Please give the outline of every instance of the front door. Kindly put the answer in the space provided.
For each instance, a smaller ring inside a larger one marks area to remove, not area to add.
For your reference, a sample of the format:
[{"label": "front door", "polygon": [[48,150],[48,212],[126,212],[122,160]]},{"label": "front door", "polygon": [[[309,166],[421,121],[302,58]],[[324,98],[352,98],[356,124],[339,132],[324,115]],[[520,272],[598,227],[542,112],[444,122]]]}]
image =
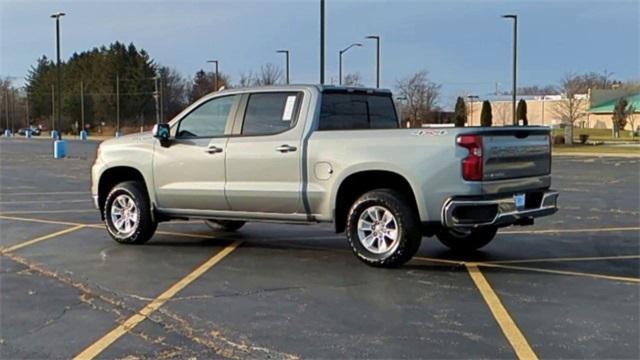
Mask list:
[{"label": "front door", "polygon": [[301,162],[302,156],[301,141],[302,125],[297,122],[303,97],[301,92],[261,92],[249,94],[246,105],[240,133],[230,138],[227,144],[226,167],[227,171],[226,194],[232,211],[241,211],[286,214],[304,213],[301,194],[302,188]]},{"label": "front door", "polygon": [[230,130],[230,124],[229,120],[233,118],[240,96],[236,95],[230,95],[216,98],[206,101],[182,118],[176,126],[175,138],[169,147],[162,147],[158,142],[154,150],[154,177],[158,207],[164,209],[203,210],[228,210],[229,206],[226,200],[224,187],[226,178],[225,165],[225,160],[227,149],[227,135]]}]

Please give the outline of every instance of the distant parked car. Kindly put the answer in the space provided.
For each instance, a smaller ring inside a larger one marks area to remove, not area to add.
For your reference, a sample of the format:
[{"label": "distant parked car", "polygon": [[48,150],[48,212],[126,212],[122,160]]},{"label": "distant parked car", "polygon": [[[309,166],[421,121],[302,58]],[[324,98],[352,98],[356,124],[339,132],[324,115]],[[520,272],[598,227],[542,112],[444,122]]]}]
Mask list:
[{"label": "distant parked car", "polygon": [[29,128],[32,136],[40,136],[41,134],[41,130],[37,127],[32,126],[28,128],[20,128],[17,133],[22,136],[26,136],[26,133]]}]

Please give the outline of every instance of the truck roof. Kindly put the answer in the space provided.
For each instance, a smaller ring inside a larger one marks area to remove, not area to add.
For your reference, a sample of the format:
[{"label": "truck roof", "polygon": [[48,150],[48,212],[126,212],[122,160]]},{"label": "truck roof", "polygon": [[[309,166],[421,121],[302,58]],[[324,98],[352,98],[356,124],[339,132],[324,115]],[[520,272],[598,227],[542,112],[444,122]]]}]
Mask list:
[{"label": "truck roof", "polygon": [[[283,84],[281,85],[258,86],[230,88],[222,90],[222,92],[248,92],[260,90],[272,90],[276,91],[299,90],[302,88],[314,88],[323,93],[328,92],[336,93],[337,92],[379,94],[390,95],[391,91],[388,89],[380,89],[368,87],[343,86],[335,85],[305,84],[291,84],[287,85]],[[214,93],[210,93],[209,95]]]}]

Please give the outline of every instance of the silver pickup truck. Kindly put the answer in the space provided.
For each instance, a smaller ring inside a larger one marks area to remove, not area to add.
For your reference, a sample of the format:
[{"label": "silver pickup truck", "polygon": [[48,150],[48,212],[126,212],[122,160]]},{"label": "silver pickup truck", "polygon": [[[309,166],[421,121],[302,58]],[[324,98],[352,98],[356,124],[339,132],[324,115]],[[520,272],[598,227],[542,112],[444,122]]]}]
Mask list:
[{"label": "silver pickup truck", "polygon": [[448,247],[457,251],[472,251],[490,243],[499,227],[533,224],[534,218],[556,213],[557,192],[551,190],[550,130],[539,127],[485,127],[404,129],[400,127],[391,93],[386,90],[309,85],[284,86],[225,90],[205,96],[187,108],[167,124],[157,124],[152,133],[127,136],[102,142],[92,169],[92,194],[110,235],[121,244],[142,244],[152,237],[159,222],[175,219],[201,219],[218,231],[235,231],[248,221],[268,221],[292,223],[333,222],[336,233],[344,232],[353,251],[364,262],[372,266],[393,267],[409,261],[419,248],[423,236],[436,236]]}]

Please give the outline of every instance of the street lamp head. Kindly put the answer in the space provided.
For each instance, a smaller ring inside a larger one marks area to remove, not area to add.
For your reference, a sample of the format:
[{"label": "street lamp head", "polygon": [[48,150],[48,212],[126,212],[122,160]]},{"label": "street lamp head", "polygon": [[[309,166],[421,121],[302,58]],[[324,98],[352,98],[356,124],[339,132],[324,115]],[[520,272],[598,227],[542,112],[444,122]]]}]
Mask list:
[{"label": "street lamp head", "polygon": [[290,51],[288,50],[278,50],[275,52],[280,53],[287,53]]},{"label": "street lamp head", "polygon": [[518,16],[514,14],[507,14],[500,16],[503,18],[509,18],[516,19]]},{"label": "street lamp head", "polygon": [[342,54],[345,53],[350,49],[353,47],[360,47],[363,45],[360,43],[353,43],[344,49],[340,50],[341,55]]},{"label": "street lamp head", "polygon": [[67,15],[63,12],[58,12],[50,15],[51,18],[57,18]]},{"label": "street lamp head", "polygon": [[207,63],[218,63],[218,60],[207,60]]},{"label": "street lamp head", "polygon": [[366,36],[366,39],[374,39],[379,40],[380,36],[374,35],[369,35],[371,36]]}]

